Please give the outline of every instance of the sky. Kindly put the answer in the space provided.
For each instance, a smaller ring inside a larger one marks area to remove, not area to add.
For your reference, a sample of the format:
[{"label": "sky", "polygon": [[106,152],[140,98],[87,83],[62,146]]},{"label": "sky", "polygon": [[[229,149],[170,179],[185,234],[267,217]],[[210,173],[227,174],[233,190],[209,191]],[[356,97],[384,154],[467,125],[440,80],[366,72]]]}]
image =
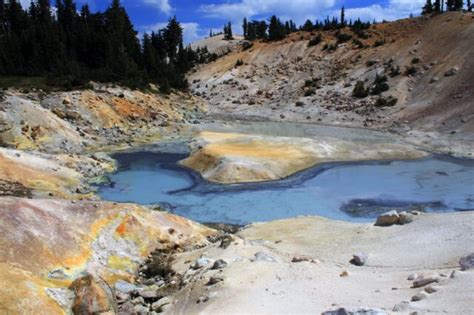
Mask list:
[{"label": "sky", "polygon": [[[343,5],[346,9],[346,17],[355,19],[359,17],[364,20],[392,20],[407,17],[411,14],[418,15],[426,0],[121,0],[122,5],[126,8],[136,30],[141,33],[154,31],[163,28],[170,17],[175,15],[184,28],[184,39],[187,44],[208,36],[211,29],[215,32],[221,31],[224,24],[228,22],[232,22],[234,34],[242,34],[241,24],[244,17],[251,19],[267,19],[274,14],[285,20],[292,19],[298,26],[308,19],[314,20],[318,18],[323,19],[327,16],[339,16],[339,11]],[[92,11],[103,11],[110,4],[110,0],[75,0],[79,8],[82,4],[88,3]],[[24,6],[29,4],[31,0],[20,0]]]}]

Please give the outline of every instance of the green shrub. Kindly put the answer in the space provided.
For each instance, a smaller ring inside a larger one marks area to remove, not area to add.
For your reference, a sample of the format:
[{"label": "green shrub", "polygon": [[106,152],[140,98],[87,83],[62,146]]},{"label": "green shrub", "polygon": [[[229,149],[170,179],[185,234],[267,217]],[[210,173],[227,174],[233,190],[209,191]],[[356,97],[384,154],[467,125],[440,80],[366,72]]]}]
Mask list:
[{"label": "green shrub", "polygon": [[338,31],[337,31],[335,35],[337,39],[337,44],[345,43],[346,42],[352,39],[352,35]]},{"label": "green shrub", "polygon": [[352,43],[358,48],[364,48],[365,46],[363,42],[358,39],[353,39]]},{"label": "green shrub", "polygon": [[407,66],[405,71],[405,75],[408,76],[415,76],[417,74],[418,70],[418,68],[414,66]]},{"label": "green shrub", "polygon": [[241,66],[245,64],[244,63],[242,59],[238,59],[236,62],[235,67],[236,68]]},{"label": "green shrub", "polygon": [[355,86],[352,93],[352,96],[358,98],[364,98],[368,96],[370,91],[369,88],[366,88],[364,82],[362,81],[358,81]]},{"label": "green shrub", "polygon": [[385,40],[376,40],[374,44],[374,47],[378,47],[383,45],[385,44]]},{"label": "green shrub", "polygon": [[312,47],[318,45],[322,42],[322,38],[321,34],[319,34],[317,35],[310,40],[308,44],[308,47]]},{"label": "green shrub", "polygon": [[378,108],[385,107],[392,107],[396,105],[398,101],[398,99],[392,96],[389,96],[385,98],[383,97],[379,97],[376,102],[375,105],[375,107],[380,107]]},{"label": "green shrub", "polygon": [[387,83],[387,77],[385,76],[381,76],[377,75],[374,81],[374,83],[371,89],[371,95],[379,95],[389,90],[389,86]]}]

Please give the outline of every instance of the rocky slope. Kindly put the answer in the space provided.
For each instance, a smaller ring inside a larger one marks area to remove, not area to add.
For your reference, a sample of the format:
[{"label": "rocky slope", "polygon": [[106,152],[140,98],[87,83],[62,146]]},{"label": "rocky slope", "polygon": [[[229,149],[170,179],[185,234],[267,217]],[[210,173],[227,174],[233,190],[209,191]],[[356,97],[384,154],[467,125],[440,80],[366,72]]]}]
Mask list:
[{"label": "rocky slope", "polygon": [[[76,296],[68,287],[77,279],[89,274],[93,276],[94,281],[104,281],[110,286],[121,280],[133,283],[140,263],[152,252],[157,249],[181,248],[194,247],[207,244],[206,236],[213,234],[211,230],[182,218],[130,204],[117,204],[95,201],[74,202],[57,199],[53,200],[0,197],[0,267],[2,276],[0,290],[0,312],[6,314],[58,314],[69,313],[74,303],[86,303],[90,310],[100,313],[92,301],[88,303],[87,299],[75,301]],[[90,283],[82,290],[100,290],[92,296],[104,305],[116,305],[115,296],[110,297],[104,296],[101,289],[93,289]]]},{"label": "rocky slope", "polygon": [[179,93],[167,96],[151,91],[134,91],[115,86],[109,86],[101,84],[95,84],[93,89],[80,91],[47,93],[40,91],[19,91],[10,89],[1,93],[0,112],[0,143],[4,146],[25,150],[38,149],[42,151],[67,153],[103,150],[108,146],[122,146],[128,143],[147,143],[173,133],[185,125],[194,122],[196,118],[201,117],[205,105],[187,94]]},{"label": "rocky slope", "polygon": [[[445,151],[455,151],[465,154],[473,151],[474,109],[472,105],[473,87],[470,83],[473,79],[473,66],[474,18],[472,13],[448,13],[430,18],[424,17],[374,25],[367,32],[369,39],[359,39],[366,48],[361,49],[351,41],[337,44],[335,32],[322,32],[322,43],[309,48],[309,40],[315,37],[316,33],[297,33],[282,41],[267,43],[255,42],[250,49],[242,49],[201,67],[189,77],[194,94],[209,102],[210,113],[219,118],[309,122],[366,127],[401,132],[419,144],[425,143]],[[356,81],[361,80],[367,85],[371,85],[377,75],[387,75],[390,90],[384,93],[385,97],[390,95],[398,99],[396,106],[376,107],[376,96],[360,99],[351,96]],[[324,44],[337,45],[336,51],[324,50]],[[347,28],[343,32],[357,39],[356,35]],[[241,66],[235,66],[240,59],[245,63]]]}]

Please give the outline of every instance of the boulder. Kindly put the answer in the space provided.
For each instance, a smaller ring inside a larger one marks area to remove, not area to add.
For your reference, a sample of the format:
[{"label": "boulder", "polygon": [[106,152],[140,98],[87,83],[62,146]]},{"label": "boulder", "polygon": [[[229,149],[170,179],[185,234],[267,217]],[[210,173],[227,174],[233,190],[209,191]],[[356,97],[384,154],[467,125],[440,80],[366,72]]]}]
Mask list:
[{"label": "boulder", "polygon": [[459,261],[460,266],[462,271],[465,271],[474,268],[474,253],[473,253],[461,258]]},{"label": "boulder", "polygon": [[380,215],[377,219],[375,225],[378,226],[389,226],[400,223],[399,222],[399,215],[397,211],[393,210]]},{"label": "boulder", "polygon": [[196,270],[199,269],[203,268],[211,264],[212,262],[212,260],[208,258],[202,257],[198,259],[197,259],[192,266],[192,268]]},{"label": "boulder", "polygon": [[89,274],[75,280],[68,289],[73,290],[75,297],[72,308],[72,312],[76,315],[97,314],[103,314],[107,313],[111,314],[116,313],[118,308],[116,300],[112,290],[106,282]]}]

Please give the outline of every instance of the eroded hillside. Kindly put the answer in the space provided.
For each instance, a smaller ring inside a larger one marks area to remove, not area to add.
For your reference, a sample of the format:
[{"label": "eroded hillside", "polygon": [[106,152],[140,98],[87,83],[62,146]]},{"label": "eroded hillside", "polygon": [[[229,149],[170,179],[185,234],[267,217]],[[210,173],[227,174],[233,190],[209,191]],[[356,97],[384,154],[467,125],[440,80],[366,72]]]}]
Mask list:
[{"label": "eroded hillside", "polygon": [[[341,32],[352,36],[351,40],[338,44],[335,31],[322,32],[322,43],[311,47],[309,43],[318,33],[298,32],[281,41],[268,43],[256,42],[248,49],[243,48],[202,67],[189,76],[193,92],[208,102],[211,116],[238,119],[248,119],[308,122],[375,128],[410,134],[413,141],[449,150],[467,152],[472,151],[474,123],[473,85],[474,21],[473,13],[448,13],[430,18],[424,17],[374,25],[367,32],[369,39],[358,38],[348,27]],[[351,95],[358,80],[363,81],[366,87],[371,86],[377,76],[387,76],[390,89],[382,94],[384,100],[393,95],[398,101],[393,107],[378,102],[379,96],[357,98]],[[337,46],[336,51],[331,51],[331,45]],[[238,66],[238,60],[243,60],[243,65]]]}]

